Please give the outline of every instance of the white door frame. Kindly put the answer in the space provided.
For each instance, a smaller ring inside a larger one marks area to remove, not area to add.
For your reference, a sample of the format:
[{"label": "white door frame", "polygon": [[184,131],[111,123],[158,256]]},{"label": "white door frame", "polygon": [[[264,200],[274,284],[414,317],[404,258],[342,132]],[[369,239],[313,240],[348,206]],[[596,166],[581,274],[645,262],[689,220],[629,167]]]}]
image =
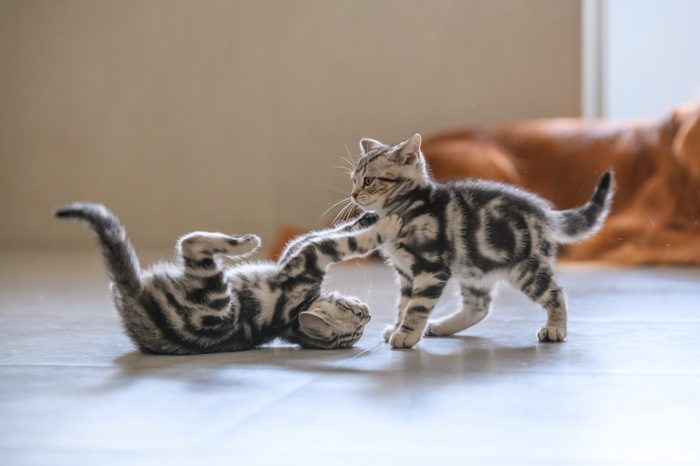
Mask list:
[{"label": "white door frame", "polygon": [[581,72],[581,113],[584,118],[601,118],[604,114],[605,88],[603,84],[604,68],[605,39],[604,35],[605,27],[605,0],[581,0],[582,17],[581,32],[582,55]]}]

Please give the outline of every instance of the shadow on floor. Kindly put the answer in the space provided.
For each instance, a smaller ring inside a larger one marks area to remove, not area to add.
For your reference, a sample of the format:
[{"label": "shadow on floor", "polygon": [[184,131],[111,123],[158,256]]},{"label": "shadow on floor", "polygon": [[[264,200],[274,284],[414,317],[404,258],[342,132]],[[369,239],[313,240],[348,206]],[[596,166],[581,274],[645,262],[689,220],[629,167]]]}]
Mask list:
[{"label": "shadow on floor", "polygon": [[540,373],[554,359],[561,359],[566,344],[539,344],[535,342],[526,346],[503,346],[502,341],[496,342],[488,338],[471,336],[455,336],[447,338],[429,338],[419,347],[408,350],[392,350],[384,342],[367,349],[357,348],[342,350],[304,350],[292,347],[265,348],[243,352],[185,356],[170,356],[148,355],[134,351],[119,357],[114,361],[120,370],[103,390],[150,378],[165,378],[199,386],[208,385],[213,387],[245,385],[250,376],[250,371],[265,371],[272,384],[278,374],[291,372],[318,377],[353,377],[369,384],[373,395],[385,393],[389,396],[401,387],[422,387],[455,383],[482,377],[486,374],[493,376],[506,375],[539,368]]}]

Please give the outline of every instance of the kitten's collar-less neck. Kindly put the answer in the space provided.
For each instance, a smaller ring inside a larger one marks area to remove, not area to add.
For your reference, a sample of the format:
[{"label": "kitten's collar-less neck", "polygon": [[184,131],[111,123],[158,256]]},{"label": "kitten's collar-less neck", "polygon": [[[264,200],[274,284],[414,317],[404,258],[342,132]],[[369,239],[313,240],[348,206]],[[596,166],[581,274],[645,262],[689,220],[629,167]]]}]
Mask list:
[{"label": "kitten's collar-less neck", "polygon": [[414,201],[412,194],[418,190],[431,190],[434,186],[430,179],[423,179],[419,180],[412,180],[410,185],[401,190],[392,201],[386,204],[381,210],[381,214],[385,215],[398,214]]}]

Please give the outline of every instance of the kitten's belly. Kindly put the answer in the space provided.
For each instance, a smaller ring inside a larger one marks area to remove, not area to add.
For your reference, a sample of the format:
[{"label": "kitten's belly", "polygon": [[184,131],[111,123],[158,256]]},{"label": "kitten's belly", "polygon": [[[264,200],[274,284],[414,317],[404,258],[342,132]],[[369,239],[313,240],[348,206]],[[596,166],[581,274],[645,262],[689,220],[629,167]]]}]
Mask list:
[{"label": "kitten's belly", "polygon": [[[415,260],[414,256],[396,242],[392,242],[386,244],[382,249],[383,254],[390,259],[393,266],[410,275]],[[446,251],[441,251],[430,254],[425,254],[423,257],[434,262],[439,257],[443,258],[448,255]],[[455,269],[456,265],[452,262],[446,262],[446,265],[451,269]],[[420,249],[418,246],[416,249]]]},{"label": "kitten's belly", "polygon": [[[475,266],[459,254],[448,254],[449,251],[445,251],[443,257],[446,255],[450,256],[454,259],[446,264],[450,270],[452,277],[459,278],[465,278],[487,282],[494,282],[499,280],[502,274],[499,270],[486,273]],[[390,259],[392,265],[408,275],[412,275],[411,271],[414,260],[413,256],[394,242],[386,244],[382,249],[383,254]]]}]

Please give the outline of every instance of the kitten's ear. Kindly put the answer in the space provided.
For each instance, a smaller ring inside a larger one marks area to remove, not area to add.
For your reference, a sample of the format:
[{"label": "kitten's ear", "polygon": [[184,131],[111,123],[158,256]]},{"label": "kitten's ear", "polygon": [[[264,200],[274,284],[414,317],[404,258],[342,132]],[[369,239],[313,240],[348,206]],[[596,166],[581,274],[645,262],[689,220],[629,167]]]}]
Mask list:
[{"label": "kitten's ear", "polygon": [[369,152],[375,148],[383,145],[382,143],[376,140],[369,138],[362,138],[360,142],[360,147],[362,154],[365,154]]},{"label": "kitten's ear", "polygon": [[395,156],[396,161],[402,164],[407,165],[416,164],[419,160],[421,143],[422,139],[420,134],[416,133],[401,144]]},{"label": "kitten's ear", "polygon": [[333,337],[333,326],[325,319],[323,314],[317,309],[310,309],[312,310],[301,312],[299,315],[299,323],[300,327],[305,333],[323,338]]}]

